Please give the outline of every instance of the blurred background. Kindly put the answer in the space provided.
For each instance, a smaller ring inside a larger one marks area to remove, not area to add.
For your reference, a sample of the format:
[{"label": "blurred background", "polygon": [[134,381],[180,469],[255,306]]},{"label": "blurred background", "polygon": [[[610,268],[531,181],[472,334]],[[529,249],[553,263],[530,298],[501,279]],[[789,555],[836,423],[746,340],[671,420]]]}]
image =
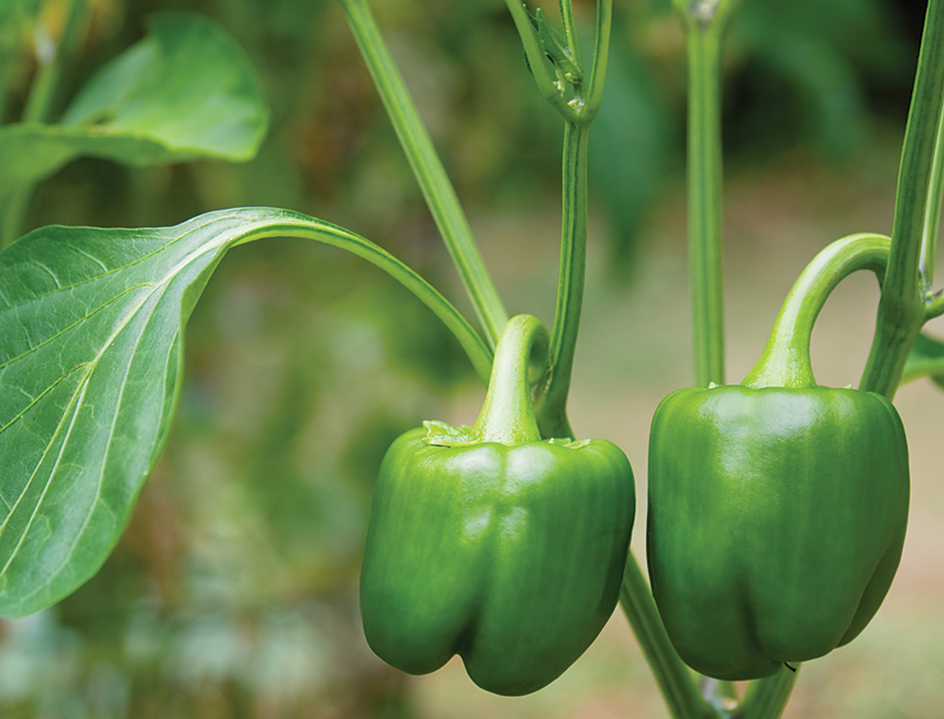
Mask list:
[{"label": "blurred background", "polygon": [[[668,717],[660,694],[619,609],[596,644],[557,683],[525,699],[494,698],[471,685],[457,659],[430,677],[408,678],[375,659],[362,639],[357,606],[357,579],[375,472],[391,439],[427,418],[470,424],[478,412],[483,393],[456,342],[414,298],[374,268],[343,253],[302,241],[270,240],[233,250],[215,274],[187,329],[187,378],[168,448],[145,488],[123,540],[97,576],[59,606],[19,621],[0,621],[0,717],[7,719],[295,718]],[[731,34],[725,68],[726,300],[729,381],[737,382],[753,365],[790,284],[818,250],[845,233],[890,230],[898,159],[925,4],[872,0],[747,0]],[[182,9],[216,18],[242,45],[261,77],[271,108],[271,129],[256,159],[241,165],[210,161],[138,170],[91,158],[76,161],[39,186],[28,211],[29,227],[52,223],[135,226],[175,224],[204,211],[248,204],[287,207],[343,225],[377,242],[420,271],[465,310],[463,294],[336,3],[326,0],[93,0],[89,33],[62,83],[61,107],[101,64],[141,38],[151,13]],[[651,415],[662,396],[692,382],[684,206],[685,45],[668,0],[618,0],[604,107],[592,133],[590,275],[571,398],[571,418],[578,435],[611,439],[624,447],[636,470],[639,502],[633,550],[644,560],[646,442]],[[560,123],[532,87],[512,23],[501,0],[462,3],[376,0],[371,4],[444,159],[508,309],[552,320],[558,253]],[[909,433],[913,470],[913,515],[901,569],[883,610],[854,644],[804,667],[785,717],[933,718],[944,704],[944,579],[942,434],[944,397],[927,379],[902,387],[896,399]],[[872,277],[855,276],[837,290],[816,327],[813,364],[821,385],[856,384],[869,348],[878,294]],[[17,65],[5,122],[15,120],[35,67],[27,55]],[[60,4],[47,0],[43,13],[54,29]],[[594,3],[580,1],[580,17],[591,18]]]}]

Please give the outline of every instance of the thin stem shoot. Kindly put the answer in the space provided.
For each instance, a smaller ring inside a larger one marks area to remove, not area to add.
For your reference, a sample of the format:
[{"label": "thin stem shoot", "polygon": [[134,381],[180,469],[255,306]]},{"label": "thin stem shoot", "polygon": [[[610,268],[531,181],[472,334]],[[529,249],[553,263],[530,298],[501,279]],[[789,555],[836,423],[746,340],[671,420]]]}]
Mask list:
[{"label": "thin stem shoot", "polygon": [[388,50],[375,20],[365,0],[341,0],[357,44],[366,63],[428,206],[482,324],[490,345],[494,347],[508,319],[508,315],[488,272],[458,198],[406,86]]},{"label": "thin stem shoot", "polygon": [[688,113],[688,183],[690,276],[693,320],[693,350],[695,365],[695,384],[702,387],[724,383],[724,340],[722,220],[722,165],[720,101],[721,33],[713,28],[705,30],[696,21],[688,25],[689,108]]},{"label": "thin stem shoot", "polygon": [[567,122],[565,126],[562,171],[562,221],[561,250],[557,302],[551,340],[549,361],[550,369],[547,384],[538,393],[536,400],[536,411],[544,437],[574,437],[566,413],[566,404],[571,380],[585,284],[588,213],[588,149],[589,127]]}]

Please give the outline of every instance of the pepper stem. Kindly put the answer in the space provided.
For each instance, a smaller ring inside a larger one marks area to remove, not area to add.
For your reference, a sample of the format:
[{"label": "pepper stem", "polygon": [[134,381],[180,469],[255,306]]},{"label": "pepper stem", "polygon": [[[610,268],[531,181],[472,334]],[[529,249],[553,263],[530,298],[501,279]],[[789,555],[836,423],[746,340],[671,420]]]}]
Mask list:
[{"label": "pepper stem", "polygon": [[912,97],[902,151],[892,229],[892,246],[878,311],[875,335],[861,383],[862,388],[893,398],[901,379],[905,363],[923,324],[934,315],[930,310],[933,299],[931,286],[938,217],[941,209],[940,146],[944,123],[944,0],[929,0],[927,9]]},{"label": "pepper stem", "polygon": [[547,330],[538,319],[530,315],[517,315],[509,320],[502,332],[497,346],[488,388],[482,410],[474,426],[474,432],[482,441],[495,442],[511,445],[540,440],[541,435],[533,407],[531,387],[543,377],[547,368],[549,337]]},{"label": "pepper stem", "polygon": [[773,387],[810,388],[816,386],[810,355],[811,336],[814,324],[829,295],[844,278],[860,269],[873,270],[881,281],[889,258],[890,239],[882,235],[863,233],[848,236],[834,242],[821,251],[804,270],[790,291],[775,322],[762,356],[741,384],[753,388]]}]

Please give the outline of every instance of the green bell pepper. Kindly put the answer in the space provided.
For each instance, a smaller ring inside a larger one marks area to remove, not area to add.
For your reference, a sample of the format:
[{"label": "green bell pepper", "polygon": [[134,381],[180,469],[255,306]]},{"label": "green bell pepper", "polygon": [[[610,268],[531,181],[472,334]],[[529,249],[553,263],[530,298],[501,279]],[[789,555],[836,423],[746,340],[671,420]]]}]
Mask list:
[{"label": "green bell pepper", "polygon": [[855,638],[869,622],[884,599],[899,564],[907,522],[909,495],[908,453],[904,428],[896,410],[883,395],[847,388],[817,387],[809,361],[809,333],[825,297],[841,276],[858,267],[879,265],[887,243],[857,237],[818,259],[789,295],[762,358],[741,385],[680,390],[668,396],[656,410],[650,435],[647,552],[653,594],[671,641],[684,661],[702,674],[731,681],[773,675],[781,666],[820,657]]},{"label": "green bell pepper", "polygon": [[511,319],[499,342],[485,404],[475,427],[455,428],[435,421],[405,433],[392,444],[382,463],[374,496],[360,583],[361,610],[366,640],[377,655],[400,670],[419,675],[441,668],[455,653],[460,655],[472,680],[487,691],[516,696],[540,689],[563,673],[595,639],[616,606],[635,512],[634,484],[631,467],[623,451],[608,441],[541,440],[532,408],[528,364],[546,364],[547,332],[534,317],[520,316]]}]

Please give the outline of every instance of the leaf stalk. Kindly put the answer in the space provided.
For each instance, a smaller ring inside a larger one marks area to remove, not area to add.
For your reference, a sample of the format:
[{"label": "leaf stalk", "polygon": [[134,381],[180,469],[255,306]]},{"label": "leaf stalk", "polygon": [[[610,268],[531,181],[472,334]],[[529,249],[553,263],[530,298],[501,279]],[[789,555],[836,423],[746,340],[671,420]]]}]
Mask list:
[{"label": "leaf stalk", "polygon": [[383,39],[379,28],[365,0],[340,0],[347,15],[349,25],[419,185],[427,205],[441,234],[484,329],[489,344],[494,348],[508,319],[508,315],[488,272],[458,198],[406,86]]}]

